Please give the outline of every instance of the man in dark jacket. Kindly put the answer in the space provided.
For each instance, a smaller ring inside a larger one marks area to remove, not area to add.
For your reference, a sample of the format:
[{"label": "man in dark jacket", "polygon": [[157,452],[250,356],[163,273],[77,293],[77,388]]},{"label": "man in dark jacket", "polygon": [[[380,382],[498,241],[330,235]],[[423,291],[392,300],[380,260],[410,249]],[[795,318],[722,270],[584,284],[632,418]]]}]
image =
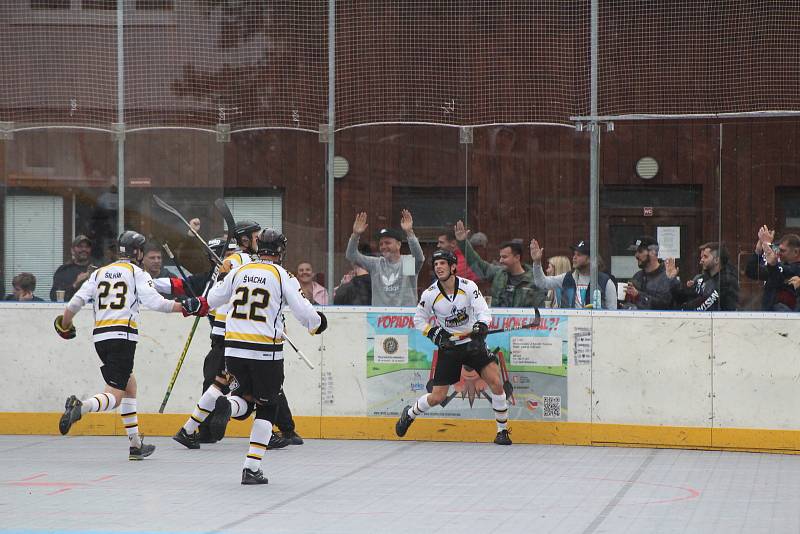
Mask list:
[{"label": "man in dark jacket", "polygon": [[[727,251],[718,242],[710,242],[699,246],[701,273],[685,284],[677,288],[673,296],[680,309],[695,311],[735,311],[737,307],[739,287],[736,271],[729,265]],[[678,271],[673,259],[666,259],[665,264],[665,270],[668,278],[677,279]]]},{"label": "man in dark jacket", "polygon": [[673,292],[678,290],[680,283],[677,279],[671,279],[667,277],[664,264],[658,258],[659,245],[657,241],[649,236],[641,236],[630,248],[635,251],[635,256],[640,270],[629,281],[626,288],[625,308],[630,309],[657,310],[666,310],[673,309]]},{"label": "man in dark jacket", "polygon": [[79,235],[72,241],[71,254],[71,261],[60,266],[54,274],[52,286],[49,297],[51,301],[61,300],[58,292],[63,290],[64,294],[63,300],[68,302],[86,280],[97,267],[91,264],[92,258],[92,241],[85,235]]},{"label": "man in dark jacket", "polygon": [[771,242],[775,232],[768,230],[766,226],[762,226],[758,233],[759,239],[751,256],[746,266],[745,273],[751,279],[764,281],[764,286],[762,300],[762,310],[786,312],[794,311],[798,305],[796,293],[792,287],[787,282],[790,278],[800,275],[800,237],[796,234],[788,234],[782,237],[776,245]]}]

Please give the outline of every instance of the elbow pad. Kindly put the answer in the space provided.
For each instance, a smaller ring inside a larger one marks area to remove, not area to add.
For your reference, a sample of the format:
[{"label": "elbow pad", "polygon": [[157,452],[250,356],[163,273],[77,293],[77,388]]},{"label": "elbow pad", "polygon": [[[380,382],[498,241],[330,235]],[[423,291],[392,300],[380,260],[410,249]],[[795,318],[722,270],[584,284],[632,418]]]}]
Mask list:
[{"label": "elbow pad", "polygon": [[185,296],[186,294],[183,281],[182,279],[170,277],[171,292],[173,296]]}]

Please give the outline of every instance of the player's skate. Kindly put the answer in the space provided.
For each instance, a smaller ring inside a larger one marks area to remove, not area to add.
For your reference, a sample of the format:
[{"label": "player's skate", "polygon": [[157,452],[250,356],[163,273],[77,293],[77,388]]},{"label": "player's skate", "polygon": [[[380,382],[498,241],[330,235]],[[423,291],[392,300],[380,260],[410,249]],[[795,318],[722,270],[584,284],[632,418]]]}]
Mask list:
[{"label": "player's skate", "polygon": [[72,395],[66,399],[64,414],[61,417],[59,423],[59,430],[62,435],[66,435],[74,423],[81,419],[82,415],[81,410],[82,403],[76,396]]},{"label": "player's skate", "polygon": [[262,470],[253,471],[249,469],[245,468],[242,472],[242,476],[241,485],[251,485],[268,484],[268,479],[264,475]]},{"label": "player's skate", "polygon": [[188,434],[182,426],[179,431],[173,436],[173,440],[183,445],[189,449],[200,449],[200,445],[198,437],[198,433]]},{"label": "player's skate", "polygon": [[138,447],[131,446],[129,449],[129,460],[142,460],[146,457],[150,456],[154,451],[156,447],[150,444],[146,444],[142,441],[141,445]]},{"label": "player's skate", "polygon": [[512,441],[510,437],[508,429],[504,429],[499,431],[494,439],[494,443],[500,445],[511,445]]},{"label": "player's skate", "polygon": [[403,409],[399,418],[396,424],[396,433],[398,437],[402,437],[406,434],[409,427],[410,427],[414,420],[408,415],[408,411],[411,407],[410,405],[406,405]]}]

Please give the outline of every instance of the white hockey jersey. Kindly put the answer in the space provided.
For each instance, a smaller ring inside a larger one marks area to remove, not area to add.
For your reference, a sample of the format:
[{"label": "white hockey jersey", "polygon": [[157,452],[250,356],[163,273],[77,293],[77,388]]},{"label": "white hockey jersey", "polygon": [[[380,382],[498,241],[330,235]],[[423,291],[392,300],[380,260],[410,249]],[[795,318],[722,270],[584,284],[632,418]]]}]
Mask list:
[{"label": "white hockey jersey", "polygon": [[76,314],[88,302],[93,300],[94,321],[93,342],[111,339],[124,339],[138,342],[138,321],[140,304],[153,310],[167,313],[173,311],[174,301],[163,298],[155,289],[150,275],[134,264],[125,260],[121,260],[94,271],[68,303],[68,308]]},{"label": "white hockey jersey", "polygon": [[303,295],[298,281],[280,266],[269,262],[256,260],[236,268],[212,288],[208,296],[209,306],[216,308],[228,304],[228,311],[225,323],[225,356],[261,360],[283,360],[283,340],[284,324],[282,311],[287,304],[298,321],[314,335],[321,322],[320,317],[309,302]]},{"label": "white hockey jersey", "polygon": [[[472,281],[459,277],[455,277],[455,294],[446,294],[438,281],[433,284],[424,291],[415,313],[414,326],[426,336],[432,327],[429,323],[431,317],[435,317],[436,323],[452,334],[465,334],[470,333],[475,322],[480,321],[489,326],[491,319],[491,315],[487,304],[476,284]],[[471,339],[467,337],[462,340],[457,341],[456,344],[468,343]]]},{"label": "white hockey jersey", "polygon": [[[226,329],[226,319],[230,306],[226,303],[214,309],[210,312],[213,316],[211,336],[223,336],[224,338]],[[225,268],[228,272],[239,266],[250,263],[254,261],[252,256],[241,252],[237,252],[225,258],[224,262]]]}]

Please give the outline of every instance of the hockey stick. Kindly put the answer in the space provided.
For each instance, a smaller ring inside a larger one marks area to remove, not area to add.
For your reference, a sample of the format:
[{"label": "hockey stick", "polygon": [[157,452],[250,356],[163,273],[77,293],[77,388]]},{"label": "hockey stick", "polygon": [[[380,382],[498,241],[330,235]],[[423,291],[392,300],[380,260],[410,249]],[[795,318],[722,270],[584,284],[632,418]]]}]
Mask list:
[{"label": "hockey stick", "polygon": [[172,260],[177,268],[180,275],[185,285],[185,290],[189,293],[191,297],[197,297],[193,290],[187,277],[180,263],[171,250],[168,243],[164,242],[162,246],[171,260]]},{"label": "hockey stick", "polygon": [[[182,366],[200,319],[200,316],[195,316],[195,318],[190,332],[171,378],[168,384],[167,390],[160,406],[159,413],[163,413]],[[205,288],[203,296],[207,296],[211,288],[216,277],[217,268],[213,272]]]},{"label": "hockey stick", "polygon": [[[489,330],[486,335],[513,331],[538,327],[541,323],[541,315],[538,308],[534,308],[535,314],[534,321],[527,324],[504,328]],[[452,335],[449,340],[456,341],[472,336],[471,332]]]},{"label": "hockey stick", "polygon": [[208,245],[206,241],[198,234],[187,220],[173,207],[161,199],[157,195],[153,195],[153,198],[157,205],[166,211],[170,212],[182,221],[189,229],[194,236],[199,240],[210,255],[212,259],[216,264],[221,265],[222,261],[219,257]]},{"label": "hockey stick", "polygon": [[298,355],[306,364],[311,370],[315,369],[315,367],[312,363],[297,347],[291,340],[288,336],[284,330],[283,337],[289,344],[292,348]]},{"label": "hockey stick", "polygon": [[235,220],[229,208],[223,198],[219,198],[215,200],[214,204],[217,209],[222,215],[225,221],[227,228],[227,237],[226,250],[232,239],[235,239],[234,231],[235,229]]}]

